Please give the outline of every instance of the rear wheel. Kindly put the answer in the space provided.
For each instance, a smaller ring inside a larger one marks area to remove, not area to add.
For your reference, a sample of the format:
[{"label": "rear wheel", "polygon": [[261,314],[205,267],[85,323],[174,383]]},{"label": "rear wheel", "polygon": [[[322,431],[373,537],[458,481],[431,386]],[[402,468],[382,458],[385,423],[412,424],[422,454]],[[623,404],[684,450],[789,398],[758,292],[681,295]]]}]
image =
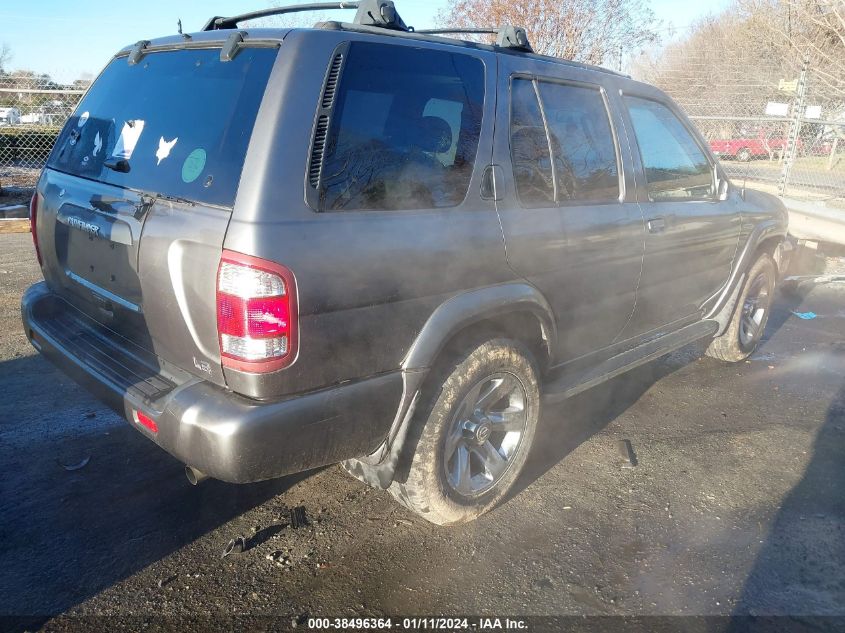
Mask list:
[{"label": "rear wheel", "polygon": [[404,481],[391,484],[390,492],[404,505],[433,523],[444,525],[470,521],[492,508],[504,497],[519,475],[530,449],[539,415],[540,399],[536,365],[530,352],[520,343],[506,339],[494,339],[481,344],[453,359],[433,378],[437,382],[416,420],[407,447],[412,452]]},{"label": "rear wheel", "polygon": [[752,156],[749,148],[742,148],[738,150],[736,156],[737,160],[742,162],[746,162],[750,161]]},{"label": "rear wheel", "polygon": [[754,352],[765,330],[774,293],[776,277],[776,267],[771,257],[767,254],[762,254],[752,267],[745,282],[727,329],[724,333],[713,340],[707,350],[708,355],[729,362],[738,362],[744,360]]}]

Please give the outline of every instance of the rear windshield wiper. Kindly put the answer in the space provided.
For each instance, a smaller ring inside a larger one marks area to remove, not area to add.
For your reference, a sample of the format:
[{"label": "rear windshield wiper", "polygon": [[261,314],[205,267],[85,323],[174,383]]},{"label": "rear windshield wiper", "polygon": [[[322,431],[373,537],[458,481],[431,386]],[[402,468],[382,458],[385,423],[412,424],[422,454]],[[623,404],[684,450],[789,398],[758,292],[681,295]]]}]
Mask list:
[{"label": "rear windshield wiper", "polygon": [[124,159],[110,160],[112,159],[104,161],[103,166],[117,172],[124,173],[128,173],[130,170],[130,166],[128,160]]},{"label": "rear windshield wiper", "polygon": [[151,192],[148,196],[142,196],[142,199],[147,197],[148,204],[152,204],[155,200],[165,200],[171,202],[180,203],[192,206],[196,206],[197,202],[186,198],[160,193]]}]

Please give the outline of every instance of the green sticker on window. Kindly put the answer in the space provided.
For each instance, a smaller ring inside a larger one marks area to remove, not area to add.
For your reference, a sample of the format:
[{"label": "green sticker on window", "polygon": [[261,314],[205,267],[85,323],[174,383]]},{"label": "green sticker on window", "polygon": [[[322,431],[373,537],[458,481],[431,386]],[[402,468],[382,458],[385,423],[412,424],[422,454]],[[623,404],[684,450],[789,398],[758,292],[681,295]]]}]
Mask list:
[{"label": "green sticker on window", "polygon": [[182,168],[181,175],[183,182],[188,183],[195,181],[200,175],[204,169],[206,164],[207,155],[205,149],[194,149],[187,157],[183,163]]}]

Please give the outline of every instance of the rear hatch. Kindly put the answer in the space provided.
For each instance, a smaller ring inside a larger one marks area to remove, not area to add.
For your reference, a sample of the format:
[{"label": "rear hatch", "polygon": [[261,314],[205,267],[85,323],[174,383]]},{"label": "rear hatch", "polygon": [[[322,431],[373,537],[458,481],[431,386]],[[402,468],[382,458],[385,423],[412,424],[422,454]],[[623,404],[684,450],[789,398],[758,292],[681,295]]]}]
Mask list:
[{"label": "rear hatch", "polygon": [[57,140],[38,188],[37,231],[45,278],[51,289],[97,322],[165,360],[207,380],[223,384],[215,312],[216,272],[251,133],[278,48],[244,46],[232,60],[221,61],[220,48],[184,48],[148,51],[134,64],[125,55],[113,59],[89,90]]}]

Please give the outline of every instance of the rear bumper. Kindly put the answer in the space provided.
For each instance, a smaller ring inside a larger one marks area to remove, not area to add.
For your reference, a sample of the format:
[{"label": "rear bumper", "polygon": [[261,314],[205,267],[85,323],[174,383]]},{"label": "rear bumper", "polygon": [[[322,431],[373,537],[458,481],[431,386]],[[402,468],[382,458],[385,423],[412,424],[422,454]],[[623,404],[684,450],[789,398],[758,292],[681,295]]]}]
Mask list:
[{"label": "rear bumper", "polygon": [[[26,333],[34,347],[64,372],[122,414],[131,425],[181,461],[214,478],[236,483],[264,480],[372,453],[387,435],[402,399],[402,375],[399,371],[272,402],[252,400],[192,376],[118,336],[81,313],[52,292],[42,282],[29,288],[22,298],[22,317]],[[141,411],[154,420],[159,430],[154,433],[137,422],[134,412]]]}]

